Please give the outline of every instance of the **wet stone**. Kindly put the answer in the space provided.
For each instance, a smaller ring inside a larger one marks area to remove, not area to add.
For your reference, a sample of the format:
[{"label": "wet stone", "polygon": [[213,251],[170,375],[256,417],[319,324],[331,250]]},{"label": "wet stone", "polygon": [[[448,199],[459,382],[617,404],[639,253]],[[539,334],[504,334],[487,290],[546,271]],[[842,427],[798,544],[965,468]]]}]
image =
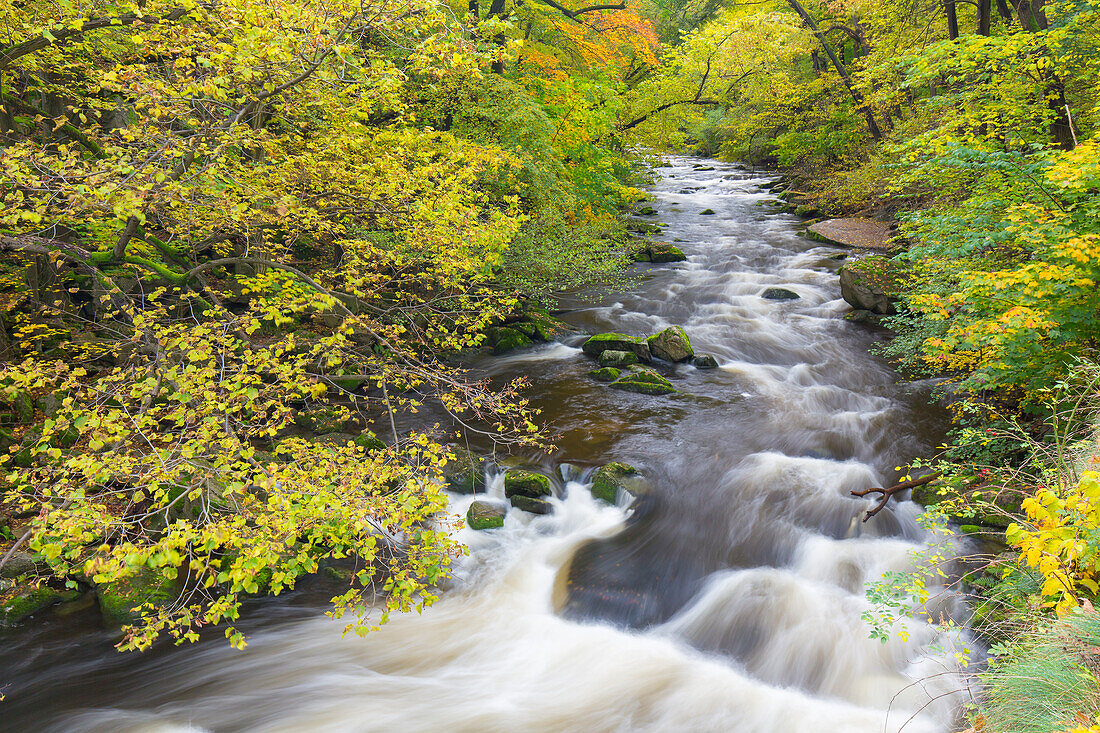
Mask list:
[{"label": "wet stone", "polygon": [[484,501],[475,501],[469,507],[466,516],[468,526],[475,530],[487,530],[502,527],[507,509],[503,506]]}]

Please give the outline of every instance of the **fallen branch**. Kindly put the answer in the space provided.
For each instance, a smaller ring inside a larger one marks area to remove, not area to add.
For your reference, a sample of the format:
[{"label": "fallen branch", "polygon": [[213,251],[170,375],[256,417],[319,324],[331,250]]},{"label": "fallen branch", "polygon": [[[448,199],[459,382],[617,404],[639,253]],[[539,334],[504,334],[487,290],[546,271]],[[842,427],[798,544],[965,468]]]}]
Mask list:
[{"label": "fallen branch", "polygon": [[864,497],[873,493],[878,493],[882,495],[876,506],[867,512],[863,520],[865,522],[883,509],[893,494],[927,484],[941,476],[942,472],[937,471],[915,479],[899,483],[886,489],[880,488],[870,488],[860,491],[850,491],[851,495],[857,497]]}]

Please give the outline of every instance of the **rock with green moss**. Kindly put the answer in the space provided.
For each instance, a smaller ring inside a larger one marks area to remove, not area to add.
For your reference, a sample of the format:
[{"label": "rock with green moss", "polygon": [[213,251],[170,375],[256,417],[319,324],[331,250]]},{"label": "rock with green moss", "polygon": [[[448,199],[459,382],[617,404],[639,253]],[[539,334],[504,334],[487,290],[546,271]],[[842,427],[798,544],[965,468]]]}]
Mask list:
[{"label": "rock with green moss", "polygon": [[552,316],[544,309],[533,309],[527,311],[526,316],[535,329],[535,339],[546,342],[553,341],[570,332],[570,327],[564,322]]},{"label": "rock with green moss", "polygon": [[693,365],[698,369],[706,370],[718,368],[718,363],[715,357],[710,355],[701,354],[695,356],[693,360]]},{"label": "rock with green moss", "polygon": [[509,498],[516,496],[525,496],[533,498],[551,495],[549,479],[545,476],[533,472],[520,469],[508,470],[505,476],[505,496]]},{"label": "rock with green moss", "polygon": [[43,586],[18,593],[0,606],[0,626],[10,626],[65,599],[65,595],[57,590],[49,587]]},{"label": "rock with green moss", "polygon": [[609,386],[613,388],[650,395],[663,395],[672,393],[676,391],[670,382],[658,373],[650,370],[641,370],[624,375]]},{"label": "rock with green moss", "polygon": [[640,361],[647,362],[651,359],[650,349],[645,340],[619,333],[601,333],[591,337],[582,344],[582,351],[586,354],[597,357],[605,351],[611,350],[632,352]]},{"label": "rock with green moss", "polygon": [[485,490],[484,473],[485,459],[478,455],[460,446],[451,446],[447,450],[454,455],[455,459],[449,459],[442,470],[444,478],[450,491],[461,494],[471,494]]},{"label": "rock with green moss", "polygon": [[646,339],[651,355],[669,362],[680,362],[689,360],[695,355],[687,334],[678,326],[672,326]]},{"label": "rock with green moss", "polygon": [[20,392],[10,399],[9,403],[18,421],[24,423],[29,423],[33,421],[35,408],[34,407],[34,402],[28,392]]},{"label": "rock with green moss", "polygon": [[512,351],[516,349],[531,346],[533,343],[532,339],[516,329],[508,327],[494,327],[487,330],[488,341],[493,348],[494,353],[498,355]]},{"label": "rock with green moss", "polygon": [[638,357],[634,352],[630,351],[609,350],[600,353],[597,360],[601,367],[610,367],[623,368],[639,362]]},{"label": "rock with green moss", "polygon": [[593,370],[588,372],[588,375],[594,379],[601,382],[612,382],[619,378],[621,374],[621,370],[611,367],[604,367],[599,369]]},{"label": "rock with green moss", "polygon": [[364,448],[367,452],[384,450],[387,446],[375,433],[369,430],[365,430],[351,440],[355,445]]},{"label": "rock with green moss", "polygon": [[166,577],[150,568],[141,568],[134,575],[96,586],[101,614],[107,624],[115,626],[131,623],[142,617],[140,611],[135,610],[145,604],[150,604],[155,607],[163,607],[175,601],[177,597],[177,584],[175,580]]},{"label": "rock with green moss", "polygon": [[628,491],[625,480],[629,477],[638,476],[639,472],[633,466],[620,462],[613,462],[600,467],[594,475],[591,487],[591,492],[594,497],[613,505],[617,503],[617,499],[620,491]]},{"label": "rock with green moss", "polygon": [[299,428],[310,432],[316,435],[322,435],[341,432],[348,421],[348,413],[345,409],[324,405],[310,407],[297,412],[294,417],[294,424]]},{"label": "rock with green moss", "polygon": [[530,339],[534,340],[538,340],[538,331],[534,323],[527,321],[518,321],[509,324],[509,327],[519,332]]},{"label": "rock with green moss", "polygon": [[469,507],[466,516],[467,526],[475,530],[486,530],[498,528],[503,526],[506,513],[506,507],[485,501],[475,501]]},{"label": "rock with green moss", "polygon": [[854,308],[867,310],[880,315],[896,315],[895,305],[899,300],[907,281],[904,270],[898,263],[888,257],[878,256],[869,256],[841,268],[839,274],[842,298]]},{"label": "rock with green moss", "polygon": [[650,261],[654,263],[667,263],[684,261],[688,258],[679,248],[671,244],[663,243],[655,243],[649,248]]},{"label": "rock with green moss", "polygon": [[701,211],[699,215],[714,215],[717,213],[712,209],[708,208]]},{"label": "rock with green moss", "polygon": [[645,206],[638,209],[636,213],[642,216],[656,216],[658,212],[656,209],[650,206]]},{"label": "rock with green moss", "polygon": [[865,309],[856,309],[843,316],[844,320],[854,323],[864,324],[879,327],[883,325],[884,316]]},{"label": "rock with green moss", "polygon": [[800,299],[800,297],[797,293],[785,288],[773,287],[769,287],[762,292],[761,297],[771,300],[791,300]]},{"label": "rock with green moss", "polygon": [[521,495],[514,495],[508,499],[513,507],[530,513],[543,515],[552,513],[552,506],[547,500]]}]

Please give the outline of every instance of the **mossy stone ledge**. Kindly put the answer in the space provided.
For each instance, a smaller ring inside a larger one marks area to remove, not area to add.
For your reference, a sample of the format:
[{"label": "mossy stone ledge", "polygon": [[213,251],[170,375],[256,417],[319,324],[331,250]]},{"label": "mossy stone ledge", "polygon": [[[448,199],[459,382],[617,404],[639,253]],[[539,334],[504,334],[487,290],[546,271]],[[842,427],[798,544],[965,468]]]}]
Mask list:
[{"label": "mossy stone ledge", "polygon": [[96,587],[100,610],[105,623],[114,626],[120,626],[139,620],[142,615],[136,609],[145,604],[150,604],[157,607],[165,606],[175,601],[177,596],[177,583],[149,568],[142,568],[129,577],[119,579]]},{"label": "mossy stone ledge", "polygon": [[532,339],[515,328],[505,327],[492,327],[486,332],[488,340],[495,354],[501,354],[533,345]]},{"label": "mossy stone ledge", "polygon": [[535,514],[544,515],[552,513],[552,506],[547,500],[521,495],[513,495],[509,500],[512,506],[523,511]]}]

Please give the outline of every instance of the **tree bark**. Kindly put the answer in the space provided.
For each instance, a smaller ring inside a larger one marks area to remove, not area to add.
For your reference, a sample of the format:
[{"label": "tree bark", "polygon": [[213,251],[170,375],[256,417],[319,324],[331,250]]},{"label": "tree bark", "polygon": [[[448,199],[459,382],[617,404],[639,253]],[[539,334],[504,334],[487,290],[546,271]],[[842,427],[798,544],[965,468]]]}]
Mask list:
[{"label": "tree bark", "polygon": [[947,19],[949,39],[956,40],[959,35],[959,30],[957,17],[956,0],[944,0],[944,11]]},{"label": "tree bark", "polygon": [[977,34],[989,37],[991,28],[991,17],[992,11],[991,0],[977,0]]},{"label": "tree bark", "polygon": [[855,87],[846,69],[839,59],[817,24],[804,8],[798,0],[787,0],[788,5],[798,14],[804,23],[816,37],[836,70],[857,107],[864,115],[870,132],[874,141],[880,141],[883,137],[881,131],[861,93]]}]

